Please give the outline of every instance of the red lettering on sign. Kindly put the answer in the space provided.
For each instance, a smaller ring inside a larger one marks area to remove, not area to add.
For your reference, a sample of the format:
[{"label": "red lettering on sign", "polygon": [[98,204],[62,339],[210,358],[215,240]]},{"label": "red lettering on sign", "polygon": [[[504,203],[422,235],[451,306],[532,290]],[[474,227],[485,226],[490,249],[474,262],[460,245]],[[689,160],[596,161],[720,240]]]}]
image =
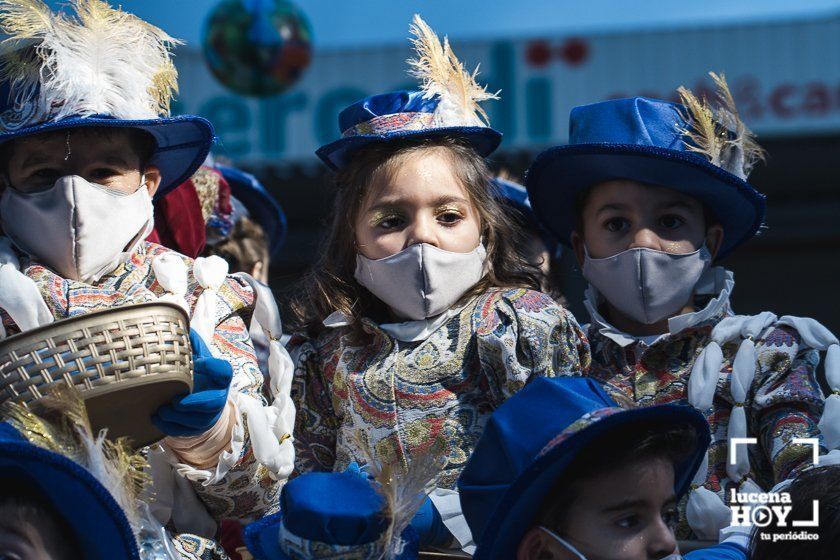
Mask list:
[{"label": "red lettering on sign", "polygon": [[790,98],[794,93],[796,88],[791,84],[783,84],[774,89],[770,95],[769,102],[771,110],[778,116],[785,119],[793,117],[796,112],[790,102]]}]

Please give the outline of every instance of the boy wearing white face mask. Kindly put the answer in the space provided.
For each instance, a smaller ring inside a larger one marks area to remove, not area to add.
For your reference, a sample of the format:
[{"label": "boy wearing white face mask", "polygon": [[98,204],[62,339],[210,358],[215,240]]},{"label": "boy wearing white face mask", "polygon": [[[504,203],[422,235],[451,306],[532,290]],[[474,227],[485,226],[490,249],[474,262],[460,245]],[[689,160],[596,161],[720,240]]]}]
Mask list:
[{"label": "boy wearing white face mask", "polygon": [[[763,313],[756,316],[735,316],[728,302],[735,283],[731,272],[711,264],[758,232],[764,217],[764,197],[745,181],[754,164],[764,155],[740,119],[723,78],[712,73],[720,92],[710,104],[681,88],[684,105],[643,98],[613,100],[575,108],[571,114],[571,145],[551,149],[540,155],[528,171],[527,184],[532,203],[541,222],[574,250],[590,285],[585,302],[590,315],[589,335],[594,356],[589,375],[605,383],[614,399],[630,406],[667,403],[685,399],[705,414],[713,432],[709,456],[697,470],[688,499],[682,500],[678,536],[717,540],[719,531],[730,523],[731,492],[766,491],[812,457],[812,445],[793,438],[820,438],[821,452],[840,445],[840,403],[834,395],[826,404],[815,374],[820,351],[827,351],[826,370],[829,383],[835,391],[840,385],[840,353],[835,336],[813,320]],[[729,446],[731,438],[757,438],[753,445]]]},{"label": "boy wearing white face mask", "polygon": [[338,116],[343,138],[318,150],[318,154],[337,174],[338,191],[332,224],[321,257],[292,305],[300,324],[289,345],[296,367],[293,392],[299,411],[295,433],[297,471],[343,471],[351,462],[366,463],[369,448],[376,460],[403,466],[439,442],[444,443],[445,465],[437,487],[413,524],[423,546],[447,546],[453,537],[469,550],[471,537],[462,517],[454,485],[491,411],[533,378],[578,372],[588,364],[588,347],[575,320],[538,289],[538,274],[516,251],[517,235],[492,193],[485,157],[499,145],[500,135],[480,119],[476,102],[490,97],[450,55],[418,16],[414,28],[419,60],[414,63],[425,90],[376,95],[350,106]]},{"label": "boy wearing white face mask", "polygon": [[[258,518],[275,506],[282,480],[292,471],[293,451],[291,442],[280,444],[282,434],[292,432],[294,412],[278,398],[280,372],[272,372],[272,387],[263,393],[264,378],[258,367],[246,325],[252,314],[262,323],[274,323],[273,299],[262,295],[265,288],[244,277],[226,277],[227,267],[219,258],[192,260],[145,240],[153,225],[152,201],[188,178],[206,157],[214,138],[210,122],[195,116],[169,117],[169,104],[178,79],[169,52],[175,40],[153,26],[99,0],[72,1],[73,12],[53,12],[39,1],[1,0],[0,30],[9,37],[0,56],[5,71],[0,86],[0,226],[7,237],[0,238],[0,338],[50,322],[115,307],[162,299],[182,306],[190,313],[195,362],[193,394],[178,397],[159,409],[151,421],[169,438],[150,448],[156,515],[175,530],[213,538],[221,518]],[[276,363],[290,364],[282,347]],[[200,549],[202,545],[191,543],[186,548]]]}]

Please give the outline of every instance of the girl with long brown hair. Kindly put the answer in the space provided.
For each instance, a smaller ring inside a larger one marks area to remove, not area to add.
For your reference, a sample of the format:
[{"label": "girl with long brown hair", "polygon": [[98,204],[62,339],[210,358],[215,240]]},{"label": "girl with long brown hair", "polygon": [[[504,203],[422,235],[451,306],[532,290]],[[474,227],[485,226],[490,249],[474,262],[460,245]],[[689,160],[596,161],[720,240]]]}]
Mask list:
[{"label": "girl with long brown hair", "polygon": [[470,536],[459,510],[455,484],[491,412],[534,377],[578,373],[589,364],[588,344],[574,318],[539,290],[537,270],[516,253],[520,235],[494,197],[485,158],[498,146],[502,135],[489,127],[477,101],[496,97],[486,92],[418,17],[413,28],[418,57],[412,64],[423,83],[423,91],[390,93],[367,98],[345,109],[338,118],[343,138],[319,149],[318,156],[337,173],[338,196],[322,253],[291,306],[299,329],[288,345],[296,366],[293,394],[299,409],[295,434],[297,472],[341,470],[368,457],[403,468],[430,448],[443,448],[443,469],[435,490],[416,518],[422,544],[449,544],[454,534],[460,545],[469,545]]}]

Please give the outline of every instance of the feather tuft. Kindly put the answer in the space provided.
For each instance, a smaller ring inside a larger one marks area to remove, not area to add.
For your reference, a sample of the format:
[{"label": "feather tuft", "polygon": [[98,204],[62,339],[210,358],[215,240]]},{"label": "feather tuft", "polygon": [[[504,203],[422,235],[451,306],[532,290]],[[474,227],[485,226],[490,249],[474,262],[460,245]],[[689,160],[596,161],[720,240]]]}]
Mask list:
[{"label": "feather tuft", "polygon": [[690,151],[706,156],[712,164],[720,167],[745,180],[758,162],[765,160],[765,152],[756,141],[756,137],[741,119],[733,97],[724,76],[709,72],[717,88],[716,94],[711,103],[706,98],[700,99],[683,85],[677,90],[686,109],[690,126],[681,132],[687,137],[686,146]]},{"label": "feather tuft", "polygon": [[364,435],[358,434],[356,438],[356,445],[364,457],[367,471],[374,478],[376,491],[384,498],[385,506],[383,514],[390,523],[383,538],[387,544],[385,559],[392,560],[402,554],[405,543],[402,538],[403,533],[424,501],[426,497],[433,489],[446,463],[446,444],[440,437],[425,448],[414,454],[410,462],[404,468],[392,463],[385,463],[376,458],[375,453],[368,444]]},{"label": "feather tuft", "polygon": [[114,441],[108,440],[104,430],[98,435],[93,434],[82,398],[74,388],[61,387],[54,390],[37,404],[37,413],[9,400],[0,407],[0,417],[8,421],[32,444],[69,458],[89,471],[110,493],[123,510],[135,532],[139,533],[142,523],[138,512],[137,499],[150,480],[147,470],[148,465],[143,456],[133,451],[128,441],[124,438]]},{"label": "feather tuft", "polygon": [[109,115],[121,119],[151,119],[169,115],[171,98],[177,91],[177,73],[171,59],[171,48],[180,43],[158,28],[101,0],[72,0],[70,4],[74,13],[54,12],[41,0],[0,0],[0,29],[7,34],[12,45],[21,45],[24,52],[7,52],[0,57],[0,68],[10,79],[17,111],[28,115],[26,125],[73,116]]},{"label": "feather tuft", "polygon": [[477,82],[478,66],[472,74],[467,71],[452,50],[447,37],[441,42],[437,35],[422,19],[419,15],[415,15],[409,31],[416,37],[411,40],[416,52],[416,57],[407,61],[410,67],[409,73],[420,81],[425,98],[430,99],[439,96],[439,104],[435,111],[435,123],[439,126],[489,126],[488,116],[478,103],[488,100],[497,100],[499,92],[491,93]]}]

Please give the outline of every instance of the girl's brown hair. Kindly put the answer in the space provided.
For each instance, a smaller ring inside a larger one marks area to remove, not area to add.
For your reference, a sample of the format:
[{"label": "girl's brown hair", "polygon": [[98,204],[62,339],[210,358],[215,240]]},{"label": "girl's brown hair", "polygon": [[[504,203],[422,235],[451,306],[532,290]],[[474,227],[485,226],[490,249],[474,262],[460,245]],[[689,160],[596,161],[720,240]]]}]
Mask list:
[{"label": "girl's brown hair", "polygon": [[446,137],[411,139],[371,145],[359,151],[348,166],[339,172],[336,178],[338,189],[331,220],[318,259],[299,286],[290,303],[293,328],[315,335],[323,329],[322,321],[333,312],[339,311],[351,319],[351,327],[358,338],[363,334],[359,318],[388,319],[385,305],[353,278],[356,264],[355,224],[371,186],[378,178],[393,172],[405,158],[430,150],[440,150],[451,162],[455,174],[463,186],[480,219],[483,239],[487,252],[488,272],[462,299],[462,302],[493,287],[519,287],[539,290],[539,272],[516,251],[523,234],[508,217],[494,195],[486,162],[471,147],[459,140]]}]

